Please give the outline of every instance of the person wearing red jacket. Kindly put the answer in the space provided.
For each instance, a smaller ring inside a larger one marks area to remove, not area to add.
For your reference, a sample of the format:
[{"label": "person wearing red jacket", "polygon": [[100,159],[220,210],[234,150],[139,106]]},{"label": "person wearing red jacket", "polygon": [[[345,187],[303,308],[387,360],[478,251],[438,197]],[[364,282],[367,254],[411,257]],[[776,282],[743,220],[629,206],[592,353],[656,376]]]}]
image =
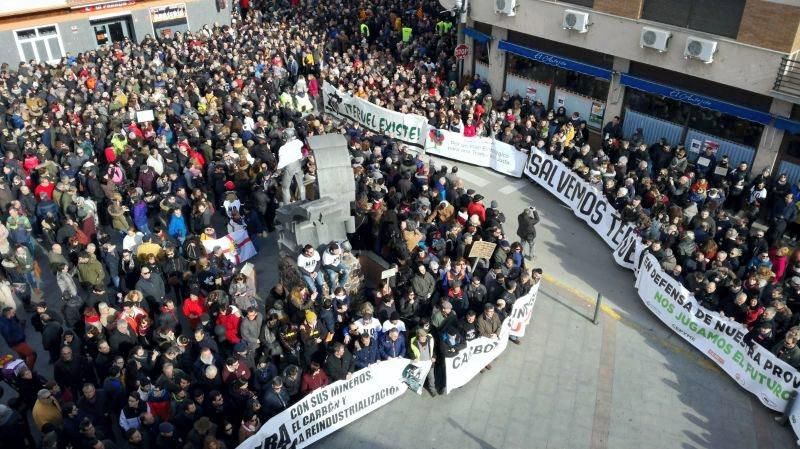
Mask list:
[{"label": "person wearing red jacket", "polygon": [[193,290],[188,298],[185,299],[182,308],[182,312],[187,318],[191,327],[196,328],[200,323],[200,317],[204,314],[208,312],[208,307],[207,309],[205,298],[200,296],[198,290]]},{"label": "person wearing red jacket", "polygon": [[225,330],[225,338],[230,344],[234,345],[241,340],[239,333],[239,327],[241,320],[241,312],[234,306],[230,304],[227,308],[220,312],[216,321],[217,325],[222,326]]},{"label": "person wearing red jacket", "polygon": [[467,210],[469,216],[476,215],[479,217],[481,225],[485,222],[486,218],[486,208],[482,201],[484,198],[481,194],[476,194],[468,205]]},{"label": "person wearing red jacket", "polygon": [[320,364],[317,360],[312,360],[307,371],[303,374],[301,382],[301,395],[305,396],[315,390],[323,387],[329,384],[329,379],[326,373],[320,369]]},{"label": "person wearing red jacket", "polygon": [[49,200],[52,200],[55,187],[55,185],[50,181],[49,177],[42,177],[40,183],[34,190],[34,196],[39,199],[41,193],[46,193]]}]

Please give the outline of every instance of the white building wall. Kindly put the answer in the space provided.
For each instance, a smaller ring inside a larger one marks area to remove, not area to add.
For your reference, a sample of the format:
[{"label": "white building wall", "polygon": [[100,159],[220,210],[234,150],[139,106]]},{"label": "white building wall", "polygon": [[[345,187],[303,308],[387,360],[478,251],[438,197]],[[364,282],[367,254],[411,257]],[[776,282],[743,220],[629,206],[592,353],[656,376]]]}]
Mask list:
[{"label": "white building wall", "polygon": [[[766,95],[770,94],[783,53],[739,43],[733,40],[643,20],[635,20],[606,14],[589,9],[591,27],[586,34],[562,29],[564,9],[582,10],[577,6],[543,0],[519,0],[516,16],[511,17],[494,14],[494,1],[471,1],[471,18],[476,21],[546,39],[611,55],[629,60],[651,65]],[[683,52],[688,35],[714,39],[720,43],[712,64],[684,58]],[[667,53],[660,53],[639,46],[642,25],[650,26],[671,31],[672,35]]]}]

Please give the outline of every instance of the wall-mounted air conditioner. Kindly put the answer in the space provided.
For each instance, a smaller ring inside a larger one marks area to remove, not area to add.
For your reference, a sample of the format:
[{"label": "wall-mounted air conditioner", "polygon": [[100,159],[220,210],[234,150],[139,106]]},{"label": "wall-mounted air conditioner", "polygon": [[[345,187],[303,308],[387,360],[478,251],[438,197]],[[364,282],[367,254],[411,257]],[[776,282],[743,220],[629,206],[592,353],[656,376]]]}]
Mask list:
[{"label": "wall-mounted air conditioner", "polygon": [[640,46],[643,48],[651,48],[661,52],[667,51],[668,46],[672,33],[668,31],[645,26],[642,29],[640,37]]},{"label": "wall-mounted air conditioner", "polygon": [[686,46],[684,50],[684,56],[687,58],[697,59],[705,63],[709,63],[713,62],[713,57],[717,50],[718,43],[719,42],[693,36],[687,36]]},{"label": "wall-mounted air conditioner", "polygon": [[568,9],[564,11],[563,22],[563,28],[569,30],[575,31],[580,33],[584,33],[588,32],[589,26],[589,15],[587,12]]}]

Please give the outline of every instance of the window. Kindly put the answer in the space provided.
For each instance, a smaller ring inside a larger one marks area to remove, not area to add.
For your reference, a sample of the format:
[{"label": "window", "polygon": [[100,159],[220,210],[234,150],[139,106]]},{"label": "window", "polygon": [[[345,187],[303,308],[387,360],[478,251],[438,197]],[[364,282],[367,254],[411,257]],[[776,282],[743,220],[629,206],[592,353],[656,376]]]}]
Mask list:
[{"label": "window", "polygon": [[49,25],[30,29],[16,30],[14,33],[20,58],[24,61],[34,60],[40,62],[56,63],[64,56],[63,44],[60,37],[59,31],[56,25]]},{"label": "window", "polygon": [[[475,60],[483,63],[487,65],[489,64],[489,49],[492,41],[488,41],[484,43],[480,43],[475,40]],[[492,36],[492,25],[479,22],[475,21],[474,24],[474,28],[478,31],[487,35]]]},{"label": "window", "polygon": [[592,8],[594,3],[594,0],[560,0],[561,3],[566,3],[587,7]]},{"label": "window", "polygon": [[509,73],[566,89],[585,96],[605,101],[608,95],[609,82],[603,79],[599,79],[589,75],[540,63],[508,52],[506,56],[508,74]]},{"label": "window", "polygon": [[641,17],[644,19],[732,38],[737,36],[745,5],[746,0],[644,0]]}]

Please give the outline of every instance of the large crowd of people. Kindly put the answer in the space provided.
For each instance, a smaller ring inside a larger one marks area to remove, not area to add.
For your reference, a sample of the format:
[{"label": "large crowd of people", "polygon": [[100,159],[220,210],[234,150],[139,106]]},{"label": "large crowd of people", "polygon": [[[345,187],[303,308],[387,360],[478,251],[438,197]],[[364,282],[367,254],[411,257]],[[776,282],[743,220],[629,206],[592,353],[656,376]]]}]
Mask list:
[{"label": "large crowd of people", "polygon": [[[493,104],[485,83],[458,80],[452,50],[458,35],[432,0],[341,2],[251,0],[237,3],[233,23],[159,40],[126,41],[64,58],[54,66],[33,61],[0,65],[0,166],[0,334],[10,350],[0,360],[8,386],[0,412],[0,439],[12,448],[233,449],[268,420],[308,393],[380,361],[398,357],[432,361],[457,354],[469,340],[482,336],[497,338],[501,322],[519,296],[524,295],[542,276],[531,264],[538,212],[526,209],[518,243],[507,234],[498,204],[465,187],[456,169],[432,168],[402,144],[321,114],[320,84],[330,83],[384,107],[426,115],[433,125],[455,129],[463,122],[487,134],[507,118]],[[226,248],[203,243],[245,229],[254,241],[273,231],[278,206],[314,196],[315,159],[306,151],[300,177],[278,170],[278,148],[292,140],[333,131],[347,136],[358,194],[355,211],[362,223],[348,244],[375,251],[399,267],[395,281],[367,291],[347,292],[348,268],[342,261],[343,242],[303,249],[296,259],[302,285],[277,284],[263,292],[225,256]],[[498,243],[490,263],[472,272],[469,247],[477,239]],[[438,367],[425,380],[433,397],[445,384]],[[137,112],[153,110],[153,120],[141,121]]]},{"label": "large crowd of people", "polygon": [[[433,361],[454,355],[479,335],[495,339],[512,304],[541,280],[541,270],[533,268],[538,211],[531,206],[520,213],[516,230],[508,230],[499,204],[466,187],[456,168],[434,167],[403,144],[321,113],[321,84],[328,83],[385,108],[427,116],[429,125],[471,136],[491,136],[527,151],[535,147],[567,163],[607,196],[623,219],[633,224],[665,269],[686,285],[703,305],[749,326],[748,342],[757,342],[799,368],[800,254],[787,244],[796,226],[800,187],[708,152],[691,164],[684,148],[623,135],[617,118],[607,123],[601,147],[591,148],[585,120],[563,109],[550,110],[513,92],[493,98],[490,86],[478,77],[459,78],[452,51],[458,36],[435,0],[341,2],[251,0],[236,4],[235,22],[165,39],[120,43],[65,58],[57,65],[30,63],[0,65],[0,142],[3,152],[0,186],[0,333],[12,352],[2,360],[4,375],[17,391],[9,405],[0,404],[0,438],[11,447],[95,449],[232,449],[301,396],[382,360],[398,357]],[[314,154],[305,154],[302,177],[286,176],[278,169],[277,150],[288,141],[325,133],[346,134],[357,188],[355,209],[360,225],[348,245],[374,251],[399,268],[395,280],[363,292],[348,292],[348,267],[342,261],[343,242],[305,248],[296,256],[301,285],[278,285],[260,293],[217,246],[207,252],[203,242],[244,228],[254,240],[274,230],[276,208],[297,199],[314,198]],[[468,250],[479,239],[497,244],[491,260],[474,268]],[[442,369],[432,369],[425,383],[432,397],[443,387]],[[41,349],[29,345],[27,321],[41,336]],[[153,109],[154,121],[138,122],[137,111]],[[45,282],[59,289],[41,291]]]}]

